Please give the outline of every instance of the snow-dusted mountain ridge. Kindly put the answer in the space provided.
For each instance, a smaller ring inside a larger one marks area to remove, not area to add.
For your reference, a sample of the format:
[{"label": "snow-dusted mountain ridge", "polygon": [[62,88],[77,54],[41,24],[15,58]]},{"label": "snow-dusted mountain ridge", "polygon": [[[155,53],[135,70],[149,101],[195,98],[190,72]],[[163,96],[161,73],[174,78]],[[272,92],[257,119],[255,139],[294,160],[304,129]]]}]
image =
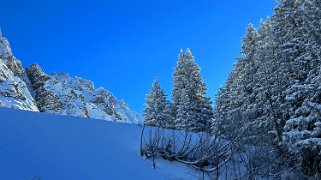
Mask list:
[{"label": "snow-dusted mountain ridge", "polygon": [[7,39],[0,34],[0,107],[5,107],[24,110],[44,112],[81,117],[107,120],[111,120],[119,122],[138,123],[142,118],[135,112],[129,109],[125,102],[114,97],[112,93],[103,88],[95,89],[92,82],[79,77],[72,77],[65,73],[53,73],[49,75],[38,65],[34,64],[25,69],[20,61],[14,57]]}]

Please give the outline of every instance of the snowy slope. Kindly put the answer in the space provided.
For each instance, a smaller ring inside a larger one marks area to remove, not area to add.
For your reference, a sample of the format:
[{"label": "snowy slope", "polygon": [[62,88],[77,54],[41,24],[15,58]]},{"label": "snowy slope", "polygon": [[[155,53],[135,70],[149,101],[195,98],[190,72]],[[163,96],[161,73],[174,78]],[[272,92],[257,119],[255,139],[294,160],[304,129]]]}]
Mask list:
[{"label": "snowy slope", "polygon": [[75,179],[79,180],[100,179],[176,179],[181,178],[188,179],[192,179],[196,178],[191,170],[182,165],[158,160],[156,163],[157,169],[153,170],[151,161],[142,159],[138,154],[139,144],[140,128],[134,125],[87,119],[41,113],[36,113],[11,109],[0,108],[0,179],[5,179],[14,180],[39,178],[49,180],[54,180]]}]

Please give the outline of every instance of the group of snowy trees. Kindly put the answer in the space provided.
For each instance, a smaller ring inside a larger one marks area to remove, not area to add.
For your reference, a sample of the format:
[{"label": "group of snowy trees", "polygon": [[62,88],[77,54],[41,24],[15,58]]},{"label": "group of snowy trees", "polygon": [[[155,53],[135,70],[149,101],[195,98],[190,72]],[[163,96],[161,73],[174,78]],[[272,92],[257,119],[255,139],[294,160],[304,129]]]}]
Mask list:
[{"label": "group of snowy trees", "polygon": [[[279,4],[274,10],[273,16],[261,21],[259,28],[249,25],[242,44],[242,56],[238,58],[226,83],[218,92],[214,110],[212,110],[210,99],[205,96],[206,87],[200,75],[200,69],[195,63],[192,55],[189,50],[180,53],[178,62],[174,74],[174,81],[172,97],[173,103],[167,100],[166,96],[156,80],[147,98],[145,113],[145,124],[173,129],[181,129],[196,132],[208,132],[232,141],[235,147],[241,147],[247,144],[259,149],[259,153],[255,155],[250,153],[249,159],[254,158],[251,162],[260,162],[253,166],[256,171],[267,162],[272,162],[265,167],[267,176],[278,176],[289,169],[311,177],[321,178],[321,0],[278,0]],[[268,152],[264,157],[262,152]],[[249,174],[254,175],[252,169]],[[280,167],[285,167],[283,172]]]},{"label": "group of snowy trees", "polygon": [[237,60],[225,86],[221,88],[217,96],[215,111],[215,122],[213,126],[222,135],[228,138],[234,133],[244,129],[244,140],[248,143],[264,145],[277,149],[283,154],[287,153],[291,160],[290,165],[308,175],[321,174],[321,28],[321,0],[279,0],[280,4],[275,9],[274,15],[261,23],[258,29],[249,24],[246,36],[243,39],[242,52],[243,56]]},{"label": "group of snowy trees", "polygon": [[209,131],[213,120],[213,110],[211,104],[210,98],[206,97],[207,88],[200,74],[200,69],[194,61],[191,51],[188,48],[185,53],[181,51],[174,74],[173,92],[172,93],[173,103],[168,100],[164,92],[161,88],[157,80],[153,84],[153,86],[146,99],[146,103],[147,107],[144,111],[145,125],[174,129],[201,132]]}]

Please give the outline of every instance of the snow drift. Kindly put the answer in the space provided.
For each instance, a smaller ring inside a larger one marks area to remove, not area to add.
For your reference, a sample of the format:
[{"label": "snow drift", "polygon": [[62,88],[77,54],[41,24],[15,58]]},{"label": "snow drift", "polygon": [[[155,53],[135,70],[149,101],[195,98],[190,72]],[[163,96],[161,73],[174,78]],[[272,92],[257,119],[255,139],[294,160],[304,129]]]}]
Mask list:
[{"label": "snow drift", "polygon": [[0,108],[0,175],[0,179],[44,179],[48,180],[53,179],[120,179],[176,179],[183,178],[192,179],[197,177],[192,170],[180,164],[157,160],[156,170],[154,170],[150,161],[142,159],[139,153],[139,141],[141,128],[135,125],[110,122],[99,120],[90,120],[82,118],[30,112],[4,108]]}]

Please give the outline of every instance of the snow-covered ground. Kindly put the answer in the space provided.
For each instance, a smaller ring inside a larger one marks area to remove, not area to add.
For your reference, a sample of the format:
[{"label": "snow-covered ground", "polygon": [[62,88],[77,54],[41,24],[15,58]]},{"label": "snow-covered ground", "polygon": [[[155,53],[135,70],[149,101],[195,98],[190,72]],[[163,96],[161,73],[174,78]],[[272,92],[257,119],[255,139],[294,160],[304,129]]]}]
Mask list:
[{"label": "snow-covered ground", "polygon": [[81,118],[38,113],[24,111],[4,108],[0,108],[0,179],[9,180],[28,180],[35,179],[54,180],[75,179],[79,180],[116,179],[197,179],[198,174],[184,165],[160,160],[156,161],[156,170],[153,169],[151,161],[143,159],[139,154],[140,127],[131,124],[117,123],[99,120],[90,120]]}]

